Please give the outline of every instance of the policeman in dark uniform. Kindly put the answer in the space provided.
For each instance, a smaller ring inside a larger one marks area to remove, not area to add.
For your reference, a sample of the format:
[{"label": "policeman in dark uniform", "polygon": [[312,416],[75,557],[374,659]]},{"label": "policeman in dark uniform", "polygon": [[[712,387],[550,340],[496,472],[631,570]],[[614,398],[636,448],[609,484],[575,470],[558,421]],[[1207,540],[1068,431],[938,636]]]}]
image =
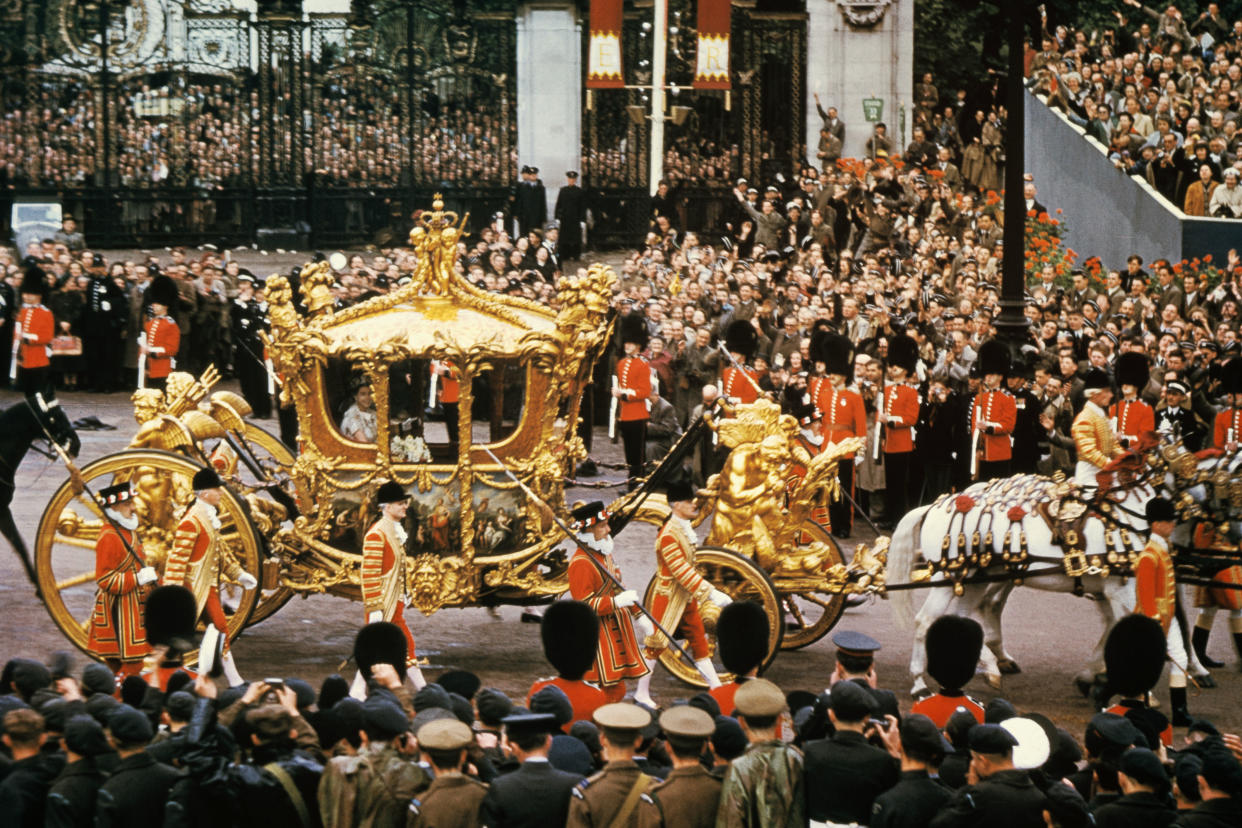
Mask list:
[{"label": "policeman in dark uniform", "polygon": [[1164,398],[1154,411],[1156,430],[1164,434],[1180,436],[1185,447],[1191,451],[1199,451],[1203,445],[1203,440],[1207,432],[1207,427],[1189,405],[1189,388],[1182,380],[1175,380],[1167,383],[1164,388]]},{"label": "policeman in dark uniform", "polygon": [[649,793],[641,798],[638,808],[638,824],[644,828],[656,828],[660,826],[694,828],[711,828],[715,825],[722,783],[705,769],[700,760],[706,742],[716,730],[712,716],[695,707],[684,705],[673,707],[660,715],[659,724],[666,736],[674,765],[666,780],[650,789]]},{"label": "policeman in dark uniform", "polygon": [[908,717],[900,724],[901,762],[901,777],[896,785],[876,798],[869,821],[870,828],[893,828],[928,825],[931,820],[952,797],[952,790],[937,778],[932,778],[930,774],[937,769],[952,747],[928,717],[916,714]]},{"label": "policeman in dark uniform", "polygon": [[487,828],[542,828],[549,825],[565,825],[572,791],[583,779],[580,775],[559,770],[551,766],[547,759],[551,741],[551,732],[557,727],[556,718],[553,714],[522,714],[505,717],[502,721],[508,747],[521,764],[518,769],[494,779],[483,799],[480,822]]},{"label": "policeman in dark uniform", "polygon": [[243,396],[250,405],[256,418],[265,419],[271,417],[271,397],[268,391],[268,376],[264,355],[264,344],[260,335],[268,329],[267,304],[256,297],[257,285],[253,276],[247,272],[240,272],[238,278],[238,292],[230,306],[230,325],[233,348],[232,363],[240,384]]},{"label": "policeman in dark uniform", "polygon": [[[804,745],[808,819],[813,821],[866,824],[876,796],[897,784],[901,765],[887,751],[869,744],[863,732],[875,711],[874,701],[868,691],[850,680],[832,685],[829,714],[837,732],[830,738],[811,741]],[[889,727],[897,727],[896,719],[889,719]]]},{"label": "policeman in dark uniform", "polygon": [[1013,361],[1006,381],[1010,394],[1014,397],[1016,409],[1016,422],[1012,433],[1013,445],[1011,463],[1011,471],[1015,474],[1035,474],[1039,457],[1039,441],[1045,432],[1039,422],[1041,407],[1036,397],[1030,390],[1030,384],[1034,377],[1034,367],[1026,354],[1020,354]]},{"label": "policeman in dark uniform", "polygon": [[105,261],[101,255],[95,253],[81,318],[83,337],[83,346],[94,391],[107,393],[119,388],[119,369],[122,363],[123,336],[127,328],[129,307],[127,299],[121,289],[105,272]]},{"label": "policeman in dark uniform", "polygon": [[108,718],[107,728],[109,740],[119,755],[120,761],[110,777],[99,789],[95,824],[101,828],[116,826],[158,826],[163,824],[165,803],[172,787],[181,776],[177,770],[157,762],[147,754],[145,749],[154,734],[151,723],[144,713],[128,705],[120,705]]},{"label": "policeman in dark uniform", "polygon": [[594,713],[594,721],[600,727],[604,754],[607,763],[603,770],[580,783],[574,788],[566,828],[589,828],[600,824],[615,827],[637,825],[637,811],[642,795],[648,795],[656,780],[644,774],[632,757],[642,740],[642,730],[651,723],[651,715],[646,709],[630,703],[613,703],[601,707]]},{"label": "policeman in dark uniform", "polygon": [[836,667],[832,681],[833,685],[841,681],[852,681],[865,689],[871,696],[877,713],[880,717],[891,715],[900,720],[899,708],[893,691],[872,687],[870,682],[874,680],[874,658],[881,645],[877,640],[860,632],[841,630],[832,635],[832,641],[836,648]]},{"label": "policeman in dark uniform", "polygon": [[583,226],[586,220],[586,199],[584,190],[578,185],[579,173],[573,170],[566,172],[567,183],[559,190],[553,216],[560,223],[559,244],[562,262],[576,261],[581,256],[583,232]]},{"label": "policeman in dark uniform", "polygon": [[522,179],[515,185],[511,198],[513,214],[518,226],[517,238],[528,235],[532,229],[540,228],[545,224],[547,211],[546,190],[542,182],[538,177],[538,169],[531,166],[523,166],[521,170]]},{"label": "policeman in dark uniform", "polygon": [[45,810],[45,824],[50,828],[67,828],[94,824],[95,805],[99,789],[107,777],[96,761],[97,757],[111,752],[101,725],[92,716],[81,714],[68,719],[61,738],[61,743],[69,762],[54,782],[48,794]]},{"label": "policeman in dark uniform", "polygon": [[475,740],[471,727],[455,719],[438,719],[422,726],[416,735],[421,753],[430,763],[435,773],[435,778],[428,789],[411,802],[409,828],[431,828],[454,825],[477,825],[480,808],[488,786],[462,773],[467,749]]},{"label": "policeman in dark uniform", "polygon": [[1033,783],[1027,771],[1016,769],[1013,762],[1013,749],[1019,742],[1007,729],[995,724],[983,724],[971,729],[969,740],[972,757],[971,766],[979,782],[960,789],[932,822],[933,828],[955,828],[959,826],[1002,825],[1016,827],[1045,825],[1042,814],[1046,804],[1046,797]]}]

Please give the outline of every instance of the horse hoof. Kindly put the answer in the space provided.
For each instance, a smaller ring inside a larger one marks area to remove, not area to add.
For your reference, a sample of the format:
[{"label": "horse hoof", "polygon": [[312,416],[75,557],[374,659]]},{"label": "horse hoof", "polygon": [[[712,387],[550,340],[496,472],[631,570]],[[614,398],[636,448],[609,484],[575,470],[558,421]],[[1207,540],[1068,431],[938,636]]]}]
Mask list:
[{"label": "horse hoof", "polygon": [[1085,698],[1090,698],[1094,686],[1094,682],[1081,676],[1074,677],[1074,684],[1079,693]]},{"label": "horse hoof", "polygon": [[987,674],[985,677],[986,682],[993,690],[1000,691],[1002,690],[1002,677],[998,674]]},{"label": "horse hoof", "polygon": [[998,667],[1002,675],[1013,675],[1020,674],[1022,671],[1017,662],[1010,658],[1003,658],[998,661]]},{"label": "horse hoof", "polygon": [[1201,689],[1213,689],[1218,686],[1210,674],[1205,674],[1201,676],[1193,676],[1193,679]]}]

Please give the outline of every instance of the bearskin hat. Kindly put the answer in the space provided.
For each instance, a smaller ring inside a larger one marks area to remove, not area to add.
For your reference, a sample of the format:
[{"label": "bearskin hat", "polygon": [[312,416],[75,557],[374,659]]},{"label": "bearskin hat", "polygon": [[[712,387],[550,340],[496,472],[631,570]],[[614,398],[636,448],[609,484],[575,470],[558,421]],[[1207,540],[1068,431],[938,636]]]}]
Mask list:
[{"label": "bearskin hat", "polygon": [[1150,368],[1148,358],[1144,353],[1130,351],[1119,356],[1116,363],[1116,375],[1118,385],[1132,385],[1141,391],[1148,383],[1150,376]]},{"label": "bearskin hat", "polygon": [[175,311],[179,303],[179,294],[176,286],[172,279],[165,275],[157,275],[152,280],[148,290],[148,295],[151,303],[163,305],[171,311]]},{"label": "bearskin hat", "polygon": [[1109,689],[1114,692],[1126,696],[1137,696],[1147,692],[1157,684],[1165,664],[1167,651],[1167,639],[1161,624],[1156,620],[1140,614],[1133,614],[1119,620],[1109,633],[1105,643],[1104,656]]},{"label": "bearskin hat", "polygon": [[622,343],[636,343],[640,349],[646,349],[649,339],[649,330],[643,317],[639,314],[632,312],[620,318],[619,322],[620,330],[620,336]]},{"label": "bearskin hat", "polygon": [[541,622],[540,635],[545,657],[561,677],[573,681],[580,680],[594,663],[599,645],[598,631],[599,623],[597,614],[587,604],[577,601],[556,601],[548,607]]},{"label": "bearskin hat", "polygon": [[783,407],[784,412],[796,418],[803,426],[815,418],[816,407],[805,390],[791,385],[786,387],[783,393]]},{"label": "bearskin hat", "polygon": [[370,679],[373,666],[379,664],[390,664],[399,672],[405,668],[408,655],[408,649],[405,634],[396,624],[381,621],[367,624],[356,635],[353,654],[359,670],[366,679]]},{"label": "bearskin hat", "polygon": [[956,615],[945,615],[933,622],[926,634],[927,673],[947,691],[961,691],[973,676],[982,650],[984,635],[981,625],[973,619]]},{"label": "bearskin hat", "polygon": [[1242,393],[1242,357],[1235,357],[1224,364],[1221,370],[1222,388],[1222,392],[1228,394],[1237,394]]},{"label": "bearskin hat", "polygon": [[47,275],[39,266],[31,264],[24,271],[19,294],[35,294],[45,298],[48,290]]},{"label": "bearskin hat", "polygon": [[717,641],[720,656],[725,669],[740,677],[763,664],[768,651],[769,623],[766,612],[758,603],[751,601],[740,601],[729,604],[721,610],[716,629]]},{"label": "bearskin hat", "polygon": [[1011,369],[1011,357],[1009,347],[998,339],[990,339],[980,345],[978,353],[978,361],[985,376],[991,374],[1008,375]]},{"label": "bearskin hat", "polygon": [[914,374],[917,368],[918,356],[918,347],[916,341],[905,334],[892,337],[889,341],[887,357],[887,363],[903,369],[909,374]]},{"label": "bearskin hat", "polygon": [[808,351],[808,355],[812,363],[827,363],[828,357],[826,346],[829,338],[832,332],[826,328],[822,327],[816,327],[811,330]]},{"label": "bearskin hat", "polygon": [[754,327],[749,321],[735,320],[729,324],[724,333],[724,337],[726,348],[729,352],[741,354],[745,362],[751,360],[758,348],[759,341],[757,332]]},{"label": "bearskin hat", "polygon": [[196,625],[198,614],[197,602],[193,593],[187,588],[177,585],[168,585],[155,588],[146,598],[144,618],[147,640],[151,645],[167,645],[171,651],[185,652],[196,648]]},{"label": "bearskin hat", "polygon": [[849,338],[831,331],[826,336],[822,346],[824,359],[815,358],[825,364],[825,374],[850,377],[853,357],[853,345]]}]

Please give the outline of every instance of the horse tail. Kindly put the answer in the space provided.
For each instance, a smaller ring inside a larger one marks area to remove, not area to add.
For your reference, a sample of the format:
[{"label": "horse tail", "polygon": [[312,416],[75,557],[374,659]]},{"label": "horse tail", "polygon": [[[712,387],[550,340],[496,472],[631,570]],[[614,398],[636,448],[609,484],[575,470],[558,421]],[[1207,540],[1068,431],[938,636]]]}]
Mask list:
[{"label": "horse tail", "polygon": [[[891,538],[888,556],[886,582],[890,584],[905,584],[911,581],[915,557],[921,542],[921,533],[923,521],[931,506],[923,506],[908,512],[899,522]],[[900,625],[908,629],[913,627],[914,619],[912,590],[902,589],[887,594],[895,618]]]}]

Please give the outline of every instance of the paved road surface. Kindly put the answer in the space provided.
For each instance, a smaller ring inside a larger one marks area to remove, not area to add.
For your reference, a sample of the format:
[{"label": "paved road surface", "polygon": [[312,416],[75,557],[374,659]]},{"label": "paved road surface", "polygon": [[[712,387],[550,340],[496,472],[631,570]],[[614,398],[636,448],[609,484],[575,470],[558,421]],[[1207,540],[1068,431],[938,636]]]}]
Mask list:
[{"label": "paved road surface", "polygon": [[[1089,600],[1019,588],[1012,598],[1005,625],[1009,651],[1023,667],[1023,674],[1006,678],[1005,695],[1021,710],[1039,710],[1065,723],[1077,734],[1091,711],[1072,687],[1071,677],[1087,659],[1103,627]],[[449,668],[469,669],[480,675],[485,686],[495,686],[514,696],[523,695],[533,679],[551,673],[542,656],[537,625],[519,623],[520,608],[502,606],[495,615],[483,609],[446,610],[425,619],[411,612],[419,653],[430,658],[429,677]],[[249,630],[235,645],[241,673],[247,677],[298,675],[317,682],[338,669],[362,620],[361,606],[337,597],[296,598],[274,616]],[[31,591],[18,561],[7,549],[0,552],[0,660],[19,655],[41,658],[68,644]],[[886,601],[877,601],[846,613],[838,627],[865,631],[884,643],[877,665],[881,685],[902,693],[909,685],[910,634],[896,625]],[[124,447],[133,431],[132,411],[125,395],[64,394],[61,398],[71,419],[92,415],[118,427],[116,431],[82,432],[82,461],[89,461]],[[1236,657],[1223,618],[1218,624],[1210,651],[1229,665],[1217,671],[1220,688],[1191,697],[1191,712],[1209,717],[1232,730],[1242,729],[1242,712],[1233,703],[1242,687]],[[67,476],[63,469],[32,453],[19,469],[14,511],[18,525],[31,545],[37,522],[51,494]],[[786,689],[822,689],[833,666],[833,647],[826,639],[800,651],[781,654],[766,675]],[[634,523],[617,541],[617,558],[629,585],[641,592],[653,572],[654,527]],[[661,671],[652,685],[657,698],[667,701],[686,693],[686,688]],[[601,434],[595,441],[599,459],[619,463],[621,451]],[[978,678],[968,690],[983,700],[996,695]],[[16,403],[17,395],[0,391],[0,407]],[[569,497],[590,498],[598,493],[577,489]]]}]

